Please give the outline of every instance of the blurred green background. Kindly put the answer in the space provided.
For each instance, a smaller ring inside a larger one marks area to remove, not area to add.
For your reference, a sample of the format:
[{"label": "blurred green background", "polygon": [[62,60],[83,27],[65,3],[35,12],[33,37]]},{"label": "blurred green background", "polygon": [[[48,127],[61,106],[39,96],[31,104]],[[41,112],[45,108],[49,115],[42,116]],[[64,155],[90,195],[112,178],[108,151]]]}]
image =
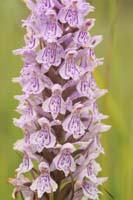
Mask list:
[{"label": "blurred green background", "polygon": [[[99,100],[99,102],[101,111],[111,116],[108,122],[112,125],[112,129],[109,133],[105,133],[102,138],[102,141],[105,148],[106,154],[100,158],[103,169],[102,176],[109,176],[109,179],[105,186],[114,196],[116,200],[133,200],[133,161],[132,157],[133,149],[133,136],[131,131],[133,127],[133,112],[132,108],[133,94],[131,88],[133,84],[132,78],[133,76],[133,54],[133,45],[132,41],[133,31],[133,0],[92,0],[90,1],[96,8],[96,12],[90,15],[97,18],[96,25],[91,32],[94,34],[103,34],[104,38],[103,42],[97,47],[96,52],[98,57],[105,57],[105,65],[96,70],[96,77],[97,81],[101,87],[105,87],[109,89],[109,94]],[[21,0],[0,0],[0,93],[0,163],[0,200],[10,200],[11,198],[12,187],[7,183],[8,177],[13,177],[15,168],[19,165],[20,159],[18,155],[12,150],[12,146],[15,141],[22,136],[21,131],[13,126],[12,122],[12,118],[16,116],[14,110],[17,104],[17,102],[13,99],[13,95],[21,93],[20,87],[12,83],[11,79],[19,74],[20,69],[22,65],[20,57],[14,57],[12,54],[12,50],[23,46],[23,38],[24,30],[22,30],[20,21],[28,16],[28,12]],[[104,196],[100,198],[103,200],[107,200],[111,199],[103,190]]]}]

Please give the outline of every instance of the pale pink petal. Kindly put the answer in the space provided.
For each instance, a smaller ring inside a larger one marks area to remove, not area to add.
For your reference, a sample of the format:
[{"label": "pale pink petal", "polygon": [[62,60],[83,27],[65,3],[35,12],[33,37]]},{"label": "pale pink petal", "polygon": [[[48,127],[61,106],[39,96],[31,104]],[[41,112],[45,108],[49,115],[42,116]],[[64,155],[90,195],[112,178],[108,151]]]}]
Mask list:
[{"label": "pale pink petal", "polygon": [[98,194],[101,193],[97,188],[95,184],[90,181],[83,181],[82,186],[83,192],[85,196],[89,198],[94,200],[98,200],[99,198],[98,199]]},{"label": "pale pink petal", "polygon": [[42,107],[45,113],[46,112],[50,112],[49,103],[50,105],[51,98],[49,98],[45,100]]},{"label": "pale pink petal", "polygon": [[21,175],[19,174],[24,173],[28,172],[33,168],[33,164],[31,160],[28,155],[25,155],[22,162],[17,170],[16,169],[17,175]]},{"label": "pale pink petal", "polygon": [[63,152],[57,157],[55,157],[55,159],[53,161],[55,165],[58,170],[64,171],[65,175],[65,176],[69,176],[68,175],[70,171],[75,171],[75,163],[69,152]]},{"label": "pale pink petal", "polygon": [[94,48],[102,41],[103,37],[100,35],[96,35],[98,36],[92,36],[90,41],[92,49],[93,48]]},{"label": "pale pink petal", "polygon": [[39,152],[39,153],[43,151],[44,148],[51,148],[55,146],[56,140],[55,136],[49,131],[51,130],[47,130],[49,129],[43,127],[42,129],[37,132],[33,134],[32,134],[31,138],[32,138],[31,140],[34,145],[35,145],[37,152]]},{"label": "pale pink petal", "polygon": [[85,127],[81,121],[80,118],[80,116],[75,114],[72,114],[68,116],[64,121],[62,125],[64,130],[68,132],[69,133],[71,133],[75,139],[80,138],[83,134],[84,136],[85,131]]},{"label": "pale pink petal", "polygon": [[53,180],[52,179],[49,174],[50,173],[42,173],[32,184],[30,188],[33,192],[34,191],[37,190],[38,198],[41,198],[45,192],[47,193],[51,193],[51,191],[56,191],[58,186],[57,185],[55,181]]}]

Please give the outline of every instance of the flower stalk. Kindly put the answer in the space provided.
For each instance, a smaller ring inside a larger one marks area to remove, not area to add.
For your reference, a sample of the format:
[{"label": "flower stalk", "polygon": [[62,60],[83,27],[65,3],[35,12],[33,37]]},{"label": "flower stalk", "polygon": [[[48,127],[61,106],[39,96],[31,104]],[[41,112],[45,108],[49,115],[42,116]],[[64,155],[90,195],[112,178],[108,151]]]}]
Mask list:
[{"label": "flower stalk", "polygon": [[[25,45],[23,48],[15,50],[13,54],[22,56],[24,65],[20,73],[19,77],[13,79],[13,81],[19,83],[22,88],[22,94],[14,97],[20,102],[16,110],[20,114],[20,118],[12,120],[16,126],[23,130],[23,138],[17,141],[14,145],[14,150],[21,152],[23,156],[22,162],[16,170],[16,177],[8,181],[15,186],[12,196],[15,200],[18,193],[20,193],[23,199],[28,200],[40,199],[61,200],[88,200],[86,199],[98,200],[100,192],[98,186],[103,184],[107,178],[101,178],[97,176],[101,169],[100,164],[96,162],[97,157],[105,151],[100,142],[101,132],[109,131],[110,127],[101,121],[109,116],[100,113],[98,108],[97,101],[100,97],[107,93],[107,89],[100,89],[95,80],[93,75],[94,69],[103,64],[103,58],[97,58],[95,54],[95,47],[103,40],[101,35],[92,36],[90,32],[95,23],[95,19],[89,18],[85,18],[90,12],[94,11],[94,7],[84,0],[24,0],[26,5],[30,11],[28,18],[22,21],[22,26],[27,29],[24,37]],[[31,172],[32,177],[26,175]]]}]

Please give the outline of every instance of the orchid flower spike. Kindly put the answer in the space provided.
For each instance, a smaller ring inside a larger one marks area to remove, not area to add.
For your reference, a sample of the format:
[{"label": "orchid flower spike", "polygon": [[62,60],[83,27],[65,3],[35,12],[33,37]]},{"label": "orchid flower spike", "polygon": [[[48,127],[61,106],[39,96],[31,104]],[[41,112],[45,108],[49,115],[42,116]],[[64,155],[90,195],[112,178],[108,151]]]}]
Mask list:
[{"label": "orchid flower spike", "polygon": [[97,101],[101,96],[107,93],[107,90],[99,88],[94,78],[94,70],[99,66],[103,64],[103,58],[97,58],[95,52],[95,48],[102,40],[102,35],[92,35],[91,30],[95,23],[95,19],[86,17],[89,13],[94,11],[94,7],[84,0],[23,0],[30,11],[28,18],[22,21],[22,25],[26,30],[24,37],[25,46],[12,52],[21,56],[24,63],[19,76],[12,81],[21,84],[23,94],[14,97],[20,102],[16,110],[21,117],[13,119],[14,125],[21,129],[23,133],[23,137],[14,144],[14,150],[19,151],[22,156],[22,160],[16,170],[16,177],[8,181],[15,187],[12,196],[15,200],[19,194],[23,199],[28,200],[50,199],[55,200],[85,200],[89,199],[96,200],[100,200],[100,194],[99,185],[103,184],[107,178],[99,178],[99,173],[102,169],[100,165],[96,160],[104,151],[100,141],[101,133],[109,130],[110,126],[103,123],[102,120],[109,117],[99,112]]}]

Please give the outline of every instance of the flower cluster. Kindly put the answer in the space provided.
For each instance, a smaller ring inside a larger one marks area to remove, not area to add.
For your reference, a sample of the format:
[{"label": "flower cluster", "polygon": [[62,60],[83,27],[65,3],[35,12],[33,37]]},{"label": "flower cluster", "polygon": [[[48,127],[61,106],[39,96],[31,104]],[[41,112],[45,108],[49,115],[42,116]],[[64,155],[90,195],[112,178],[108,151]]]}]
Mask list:
[{"label": "flower cluster", "polygon": [[[14,145],[14,149],[22,153],[23,157],[22,162],[17,169],[15,178],[8,181],[15,186],[13,196],[14,200],[19,193],[25,200],[41,199],[84,200],[90,199],[98,200],[100,192],[98,188],[106,179],[97,176],[101,169],[100,165],[96,162],[96,158],[104,151],[100,142],[100,133],[109,130],[110,126],[100,122],[108,117],[100,113],[96,102],[98,98],[105,94],[107,90],[98,87],[93,75],[95,68],[103,64],[103,58],[96,58],[94,48],[102,41],[102,36],[99,35],[93,36],[89,33],[96,20],[91,18],[87,19],[85,18],[90,12],[94,11],[94,7],[83,0],[36,0],[36,2],[31,0],[24,0],[31,13],[27,19],[22,21],[22,25],[26,28],[26,33],[24,37],[25,43],[24,47],[14,51],[14,55],[21,55],[24,64],[19,77],[13,79],[14,82],[18,82],[22,88],[23,94],[14,97],[19,101],[17,112],[20,113],[20,118],[14,120],[15,125],[23,130],[23,138],[17,141]],[[26,177],[27,172],[32,175]]]}]

